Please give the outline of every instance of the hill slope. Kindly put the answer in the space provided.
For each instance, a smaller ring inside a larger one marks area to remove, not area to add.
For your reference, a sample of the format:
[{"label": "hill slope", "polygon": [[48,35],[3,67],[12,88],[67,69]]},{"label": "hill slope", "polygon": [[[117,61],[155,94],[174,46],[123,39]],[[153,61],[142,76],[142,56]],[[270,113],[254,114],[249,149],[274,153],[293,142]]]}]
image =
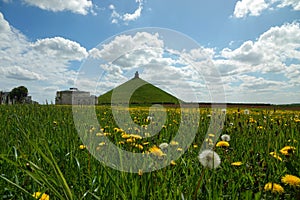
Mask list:
[{"label": "hill slope", "polygon": [[[147,82],[140,78],[134,78],[120,85],[114,89],[109,91],[103,95],[99,96],[98,100],[99,104],[110,104],[112,95],[114,95],[113,103],[124,103],[128,102],[128,98],[130,98],[129,103],[130,104],[153,104],[157,103],[164,104],[179,104],[180,100],[170,94],[151,84]],[[131,91],[135,91],[133,93],[131,96]]]}]

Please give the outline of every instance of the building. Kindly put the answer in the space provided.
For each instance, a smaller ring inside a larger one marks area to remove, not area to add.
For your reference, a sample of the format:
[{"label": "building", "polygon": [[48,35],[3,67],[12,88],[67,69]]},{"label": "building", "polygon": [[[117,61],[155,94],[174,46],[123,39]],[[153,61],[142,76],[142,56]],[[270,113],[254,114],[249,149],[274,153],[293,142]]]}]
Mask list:
[{"label": "building", "polygon": [[0,104],[13,104],[12,100],[10,99],[9,92],[4,92],[0,91]]},{"label": "building", "polygon": [[79,105],[94,105],[98,103],[98,100],[96,96],[92,95],[90,95],[90,92],[82,91],[81,91],[76,88],[70,88],[69,90],[59,91],[56,92],[55,104],[58,105],[74,105],[72,104]]}]

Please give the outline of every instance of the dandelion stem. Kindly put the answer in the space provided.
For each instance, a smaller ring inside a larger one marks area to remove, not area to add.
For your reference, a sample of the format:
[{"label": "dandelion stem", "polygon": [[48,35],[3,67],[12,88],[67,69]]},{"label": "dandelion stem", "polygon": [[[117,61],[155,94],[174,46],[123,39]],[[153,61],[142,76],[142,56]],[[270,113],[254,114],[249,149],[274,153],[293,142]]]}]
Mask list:
[{"label": "dandelion stem", "polygon": [[205,167],[202,171],[202,173],[198,181],[198,183],[194,194],[194,198],[192,199],[196,200],[197,198],[197,192],[199,189],[204,175],[205,171],[206,168]]}]

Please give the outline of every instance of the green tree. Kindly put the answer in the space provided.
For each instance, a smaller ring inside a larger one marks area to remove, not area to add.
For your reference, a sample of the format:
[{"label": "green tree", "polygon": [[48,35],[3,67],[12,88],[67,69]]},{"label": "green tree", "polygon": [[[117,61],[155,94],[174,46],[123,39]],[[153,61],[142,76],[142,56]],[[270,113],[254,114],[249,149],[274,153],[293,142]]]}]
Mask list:
[{"label": "green tree", "polygon": [[28,93],[28,89],[24,86],[18,86],[20,87],[13,88],[9,95],[10,97],[10,99],[14,99],[17,103],[23,103],[25,98],[26,96],[27,98]]}]

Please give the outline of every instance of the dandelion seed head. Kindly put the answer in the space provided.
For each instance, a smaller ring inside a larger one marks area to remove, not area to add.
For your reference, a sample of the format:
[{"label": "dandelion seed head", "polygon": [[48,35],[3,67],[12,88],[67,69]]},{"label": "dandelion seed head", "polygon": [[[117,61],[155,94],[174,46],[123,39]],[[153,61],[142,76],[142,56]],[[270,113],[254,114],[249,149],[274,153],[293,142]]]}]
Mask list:
[{"label": "dandelion seed head", "polygon": [[221,140],[224,141],[225,141],[229,142],[230,140],[230,135],[226,134],[224,134],[221,136]]},{"label": "dandelion seed head", "polygon": [[221,161],[221,160],[218,154],[215,152],[211,150],[207,149],[207,150],[202,151],[199,155],[198,157],[201,164],[205,167],[207,167],[211,169],[217,168],[220,165]]}]

